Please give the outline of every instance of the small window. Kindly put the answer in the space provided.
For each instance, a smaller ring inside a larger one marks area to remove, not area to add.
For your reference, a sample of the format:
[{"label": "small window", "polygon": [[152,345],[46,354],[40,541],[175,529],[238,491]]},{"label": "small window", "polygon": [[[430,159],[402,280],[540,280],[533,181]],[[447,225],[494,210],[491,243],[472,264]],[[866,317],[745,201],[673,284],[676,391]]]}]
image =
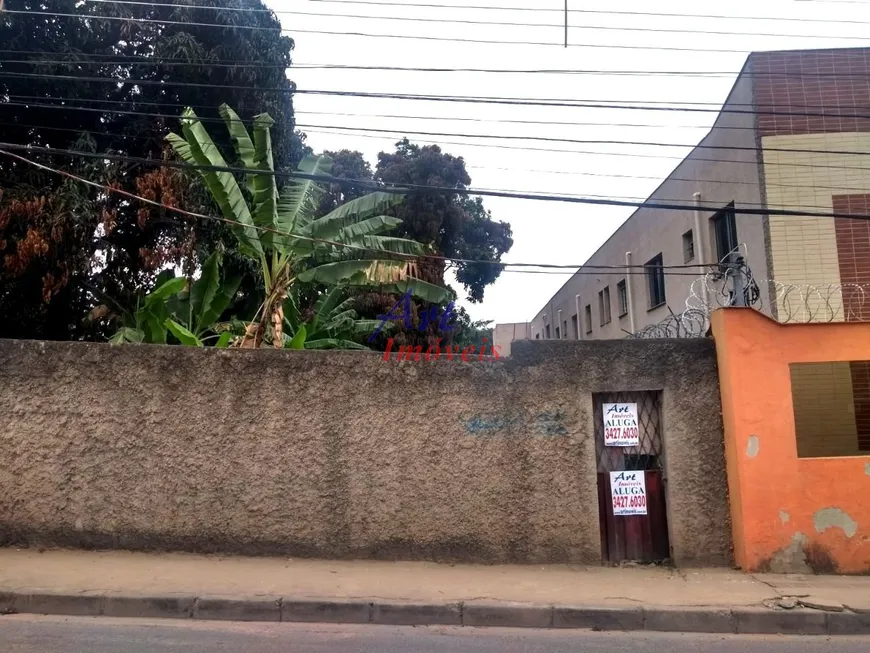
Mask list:
[{"label": "small window", "polygon": [[694,235],[692,229],[682,235],[682,242],[684,257],[684,262],[687,263],[691,261],[695,258]]},{"label": "small window", "polygon": [[535,336],[536,339],[540,339],[540,333],[537,333]]},{"label": "small window", "polygon": [[546,339],[550,339],[550,325],[546,325],[545,328],[545,337]]},{"label": "small window", "polygon": [[797,454],[799,458],[832,457],[866,455],[870,450],[870,361],[843,361],[837,362],[794,363],[789,365]]},{"label": "small window", "polygon": [[562,330],[563,337],[567,339],[569,336],[568,334],[567,321],[563,321]]},{"label": "small window", "polygon": [[578,325],[578,317],[576,314],[572,316],[572,321],[573,337],[579,340],[580,336]]},{"label": "small window", "polygon": [[609,286],[598,293],[599,302],[600,324],[602,326],[611,323],[611,311]]},{"label": "small window", "polygon": [[724,263],[730,263],[738,254],[737,250],[738,246],[734,208],[732,205],[719,213],[711,219],[716,246],[717,256],[718,261]]},{"label": "small window", "polygon": [[665,284],[665,279],[662,254],[660,253],[652,259],[645,265],[647,280],[649,299],[649,306],[650,310],[662,305],[666,303]]},{"label": "small window", "polygon": [[556,339],[561,339],[560,334],[560,328],[557,326],[555,329],[555,335]]},{"label": "small window", "polygon": [[628,302],[626,281],[622,279],[617,285],[618,302],[619,312],[619,318],[628,314]]},{"label": "small window", "polygon": [[585,310],[586,332],[587,334],[592,333],[593,329],[592,318],[592,310],[591,305],[586,305]]}]

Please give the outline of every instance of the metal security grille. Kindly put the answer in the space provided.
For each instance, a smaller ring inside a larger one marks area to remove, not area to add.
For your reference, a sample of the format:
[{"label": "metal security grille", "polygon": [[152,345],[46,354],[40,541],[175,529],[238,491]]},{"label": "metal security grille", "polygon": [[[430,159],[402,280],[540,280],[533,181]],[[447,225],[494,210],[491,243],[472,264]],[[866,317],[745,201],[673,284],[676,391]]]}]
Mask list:
[{"label": "metal security grille", "polygon": [[[661,393],[657,391],[628,391],[593,395],[594,409],[595,436],[597,459],[597,471],[601,473],[613,471],[656,470],[664,470],[661,424]],[[630,447],[605,447],[604,442],[604,422],[602,408],[603,403],[636,403],[638,408],[639,445]]]}]

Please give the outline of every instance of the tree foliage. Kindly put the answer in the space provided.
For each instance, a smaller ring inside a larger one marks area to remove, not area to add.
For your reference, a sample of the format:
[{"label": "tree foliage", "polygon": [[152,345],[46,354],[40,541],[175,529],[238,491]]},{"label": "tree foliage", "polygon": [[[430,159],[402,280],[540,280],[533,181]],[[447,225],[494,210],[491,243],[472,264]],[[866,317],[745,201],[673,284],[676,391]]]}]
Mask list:
[{"label": "tree foliage", "polygon": [[404,200],[400,193],[374,192],[341,204],[325,215],[317,218],[316,212],[324,189],[316,177],[329,176],[333,161],[325,156],[307,155],[299,165],[298,173],[281,189],[275,174],[270,134],[273,121],[266,113],[255,116],[252,136],[234,111],[225,104],[219,108],[244,171],[246,194],[232,172],[224,170],[226,161],[198,116],[189,108],[183,112],[181,122],[183,137],[171,132],[166,138],[180,159],[197,170],[236,238],[239,251],[260,265],[263,303],[246,329],[244,345],[250,335],[251,347],[258,347],[268,338],[276,348],[283,347],[284,303],[298,282],[334,286],[378,288],[385,292],[409,292],[430,302],[440,301],[447,296],[446,288],[421,280],[414,258],[426,253],[426,247],[413,240],[384,235],[401,225],[401,220],[383,213]]},{"label": "tree foliage", "polygon": [[[77,0],[5,0],[5,8],[38,14],[0,14],[0,141],[155,158],[166,156],[163,137],[182,107],[191,105],[205,122],[221,119],[216,108],[225,101],[238,109],[244,118],[265,110],[274,118],[274,164],[279,169],[295,166],[307,150],[293,126],[292,86],[284,71],[291,64],[292,40],[279,31],[280,23],[260,0],[222,0],[218,8],[204,0],[164,0],[155,4],[82,3]],[[228,230],[213,223],[193,226],[175,214],[118,200],[51,174],[35,174],[30,167],[0,156],[0,256],[15,264],[0,266],[0,337],[98,338],[107,336],[105,323],[82,321],[94,304],[88,288],[93,286],[132,308],[137,297],[152,288],[159,268],[172,264],[192,271],[221,243],[233,242]],[[161,201],[201,212],[214,213],[212,201],[189,172],[60,156],[47,157],[29,153],[28,157]],[[248,274],[242,287],[253,287],[255,270],[246,260],[228,255],[227,268]],[[122,84],[95,80],[108,77],[140,80]],[[125,17],[148,21],[98,19],[94,16]],[[229,134],[223,134],[218,144],[229,147]],[[52,16],[47,13],[75,14],[79,17]],[[194,23],[226,25],[219,29]]]}]

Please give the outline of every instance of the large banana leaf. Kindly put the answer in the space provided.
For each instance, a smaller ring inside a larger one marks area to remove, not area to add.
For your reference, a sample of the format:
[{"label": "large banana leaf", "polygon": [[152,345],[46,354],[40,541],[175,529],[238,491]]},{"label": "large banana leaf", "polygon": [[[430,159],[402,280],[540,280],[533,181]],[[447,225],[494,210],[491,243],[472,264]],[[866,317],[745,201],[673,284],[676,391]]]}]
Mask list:
[{"label": "large banana leaf", "polygon": [[410,262],[375,260],[350,260],[321,265],[304,271],[297,276],[298,280],[304,282],[316,282],[333,285],[342,285],[362,287],[379,287],[384,292],[396,292],[401,294],[410,290],[415,296],[432,303],[441,303],[449,299],[449,291],[445,288],[424,281],[416,277],[414,264]]},{"label": "large banana leaf", "polygon": [[[251,214],[241,190],[232,174],[227,171],[206,170],[201,168],[197,171],[205,182],[226,219],[235,222],[234,231],[239,241],[241,249],[250,255],[261,258],[264,253]],[[182,129],[184,138],[172,133],[166,136],[175,151],[184,161],[193,165],[227,167],[227,163],[193,111],[187,108],[182,115]]]},{"label": "large banana leaf", "polygon": [[344,291],[340,287],[336,286],[321,295],[315,304],[314,311],[314,317],[311,323],[311,329],[313,335],[322,323],[329,323],[332,315],[337,306],[345,303],[340,301]]},{"label": "large banana leaf", "polygon": [[[324,190],[317,182],[308,179],[292,178],[281,192],[277,207],[276,229],[285,233],[295,233],[309,223],[318,201]],[[309,155],[302,160],[297,168],[299,172],[312,175],[327,175],[331,171],[332,160],[325,156],[317,156]]]},{"label": "large banana leaf", "polygon": [[279,230],[277,215],[278,201],[279,200],[275,175],[270,130],[274,122],[268,114],[260,114],[254,117],[254,163],[256,169],[265,172],[253,174],[253,199],[254,203],[253,220],[256,225],[264,228],[259,235],[263,247],[266,251],[273,249],[273,244],[276,234],[268,230]]},{"label": "large banana leaf", "polygon": [[301,235],[331,240],[335,240],[341,230],[368,218],[379,215],[386,209],[402,202],[404,198],[403,194],[380,192],[375,192],[348,202],[338,207],[328,214],[309,223],[298,230]]},{"label": "large banana leaf", "polygon": [[320,243],[316,244],[313,260],[325,262],[349,259],[358,259],[385,251],[416,257],[424,254],[429,250],[426,246],[413,240],[384,236],[365,236],[357,238],[350,246],[333,245]]},{"label": "large banana leaf", "polygon": [[340,242],[354,242],[354,240],[363,236],[372,235],[380,235],[397,227],[402,223],[401,219],[390,216],[379,215],[361,220],[361,221],[353,223],[339,230],[335,237],[328,239]]},{"label": "large banana leaf", "polygon": [[[225,121],[237,154],[246,169],[251,170],[255,168],[254,157],[254,144],[249,135],[240,117],[226,104],[222,104],[219,108],[219,112]],[[250,193],[255,194],[254,183],[254,175],[249,173],[246,177],[246,184]]]},{"label": "large banana leaf", "polygon": [[[203,264],[200,277],[192,286],[190,296],[191,307],[188,313],[192,312],[192,318],[189,323],[194,332],[198,332],[203,324],[203,315],[208,309],[217,294],[220,287],[220,253],[216,250]],[[187,317],[183,314],[176,317]]]}]

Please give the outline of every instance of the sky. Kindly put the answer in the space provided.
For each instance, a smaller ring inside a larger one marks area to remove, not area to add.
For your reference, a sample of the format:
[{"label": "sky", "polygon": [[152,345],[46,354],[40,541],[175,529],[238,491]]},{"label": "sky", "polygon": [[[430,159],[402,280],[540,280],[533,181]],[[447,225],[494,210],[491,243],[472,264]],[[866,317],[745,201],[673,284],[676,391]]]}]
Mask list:
[{"label": "sky", "polygon": [[[722,105],[749,51],[870,46],[870,0],[732,0],[725,4],[678,0],[568,0],[568,48],[564,47],[564,0],[449,0],[442,6],[426,8],[409,4],[442,4],[435,0],[379,0],[377,5],[346,0],[266,0],[295,41],[294,64],[287,73],[299,89],[624,102],[653,106],[684,102],[712,109]],[[717,114],[566,107],[514,106],[296,94],[296,120],[314,150],[358,149],[374,167],[380,151],[393,151],[395,142],[405,135],[419,144],[438,143],[445,152],[464,158],[474,188],[644,200],[706,133]],[[633,209],[490,197],[483,201],[495,219],[510,223],[515,241],[504,262],[582,264],[631,213]],[[504,272],[476,305],[465,300],[462,288],[454,284],[473,319],[500,323],[529,321],[571,275]],[[373,71],[306,67],[336,65],[596,71],[582,74]],[[682,147],[571,144],[527,139],[502,140],[474,138],[474,134],[547,138],[645,141],[686,145]],[[531,41],[545,44],[483,43],[351,35],[346,32],[492,41]],[[415,135],[419,131],[461,134],[449,137]],[[626,12],[651,12],[670,15],[636,15]],[[642,72],[637,75],[612,74],[616,71]],[[453,23],[449,20],[476,21],[483,24]],[[436,22],[394,20],[403,17]]]}]

